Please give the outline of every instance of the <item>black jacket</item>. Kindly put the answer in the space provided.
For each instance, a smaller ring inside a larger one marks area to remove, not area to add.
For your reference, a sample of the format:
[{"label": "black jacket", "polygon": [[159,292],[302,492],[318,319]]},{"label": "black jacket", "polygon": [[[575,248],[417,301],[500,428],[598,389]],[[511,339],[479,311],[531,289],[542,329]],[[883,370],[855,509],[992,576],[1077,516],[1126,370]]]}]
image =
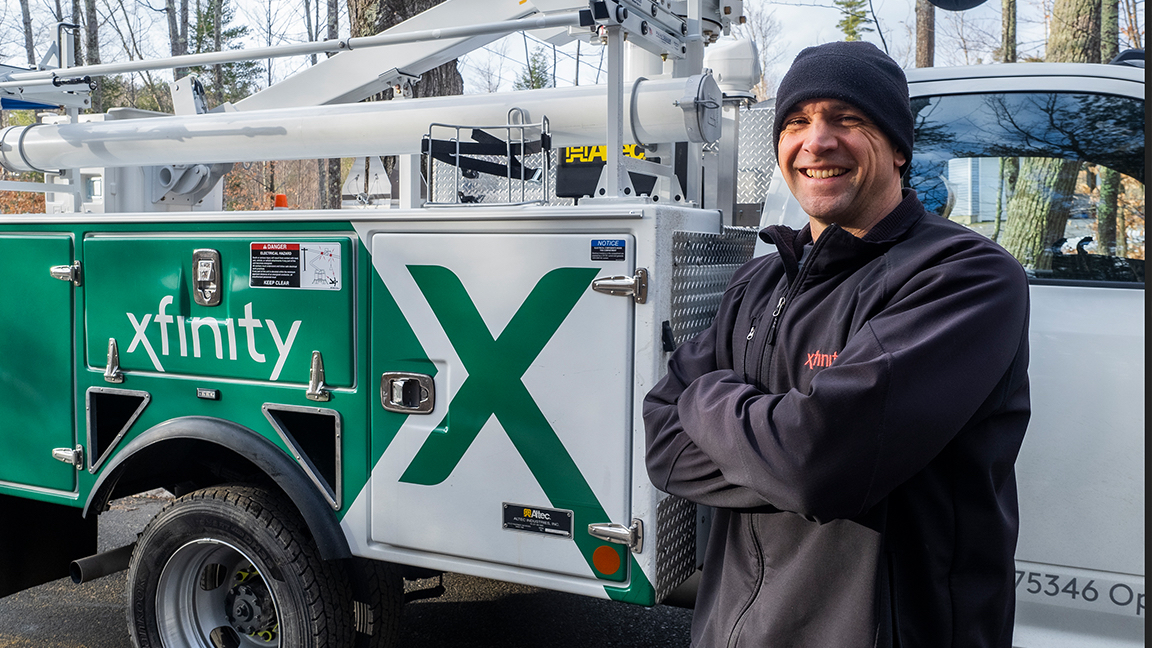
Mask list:
[{"label": "black jacket", "polygon": [[657,488],[715,508],[692,630],[693,646],[846,648],[1010,646],[1014,611],[1014,556],[1018,519],[1014,464],[1030,414],[1027,374],[1028,285],[1020,263],[988,239],[924,210],[914,193],[908,190],[899,206],[861,239],[834,225],[826,229],[799,264],[809,232],[771,226],[761,233],[779,252],[750,261],[734,275],[712,326],[671,355],[668,374],[645,399],[649,475]]}]

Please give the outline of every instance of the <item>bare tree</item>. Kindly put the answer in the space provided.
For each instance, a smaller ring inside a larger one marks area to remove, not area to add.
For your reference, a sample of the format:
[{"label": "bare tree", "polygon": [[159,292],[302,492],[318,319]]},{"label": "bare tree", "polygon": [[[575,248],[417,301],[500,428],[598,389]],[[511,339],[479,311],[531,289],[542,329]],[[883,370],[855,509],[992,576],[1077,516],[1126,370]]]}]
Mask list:
[{"label": "bare tree", "polygon": [[937,25],[938,34],[948,39],[953,46],[941,48],[942,54],[946,57],[945,64],[958,65],[968,65],[979,64],[993,58],[993,53],[999,49],[999,38],[989,20],[974,17],[966,12],[944,12],[943,25]]},{"label": "bare tree", "polygon": [[[86,41],[85,64],[94,65],[101,63],[99,40],[99,19],[96,8],[96,0],[84,0],[85,10],[85,25]],[[91,104],[91,111],[95,113],[104,113],[103,90],[103,84],[98,81],[96,89],[92,91],[90,96]]]},{"label": "bare tree", "polygon": [[[308,41],[312,42],[317,40],[317,30],[314,29],[312,17],[311,0],[304,0],[304,10],[303,12],[305,21],[306,35]],[[317,53],[310,54],[310,65],[314,65],[318,62]],[[317,10],[319,4],[317,1]],[[318,24],[315,26],[318,28]]]},{"label": "bare tree", "polygon": [[1123,33],[1127,40],[1127,46],[1140,49],[1144,47],[1143,42],[1143,38],[1144,30],[1140,19],[1142,15],[1142,10],[1139,5],[1143,3],[1138,0],[1125,0],[1122,4],[1124,16],[1124,28]]},{"label": "bare tree", "polygon": [[[181,0],[178,8],[174,0],[166,0],[164,12],[166,16],[169,36],[170,53],[173,57],[188,53],[188,0]],[[174,68],[174,79],[180,79],[188,74],[188,68]]]},{"label": "bare tree", "polygon": [[1017,62],[1017,38],[1016,34],[1017,20],[1017,0],[1002,0],[1002,22],[1000,56],[1001,61],[1007,63]]},{"label": "bare tree", "polygon": [[[75,55],[75,61],[78,63],[84,60],[83,56],[82,41],[79,29],[72,29],[73,50]],[[71,23],[75,25],[83,25],[81,0],[73,0],[72,5]],[[61,68],[66,63],[61,60]]]},{"label": "bare tree", "polygon": [[739,37],[750,38],[756,45],[762,74],[760,80],[751,90],[758,100],[765,100],[775,91],[776,80],[770,70],[782,57],[786,44],[783,40],[781,24],[771,9],[761,5],[745,4],[744,14],[746,18],[745,23],[734,28],[735,34]]},{"label": "bare tree", "polygon": [[916,67],[933,67],[935,56],[935,6],[926,0],[916,0]]},{"label": "bare tree", "polygon": [[[136,26],[136,18],[127,8],[124,0],[103,0],[107,10],[107,25],[111,27],[119,39],[122,48],[130,60],[138,60],[147,58],[141,46],[141,37]],[[140,74],[147,96],[146,107],[156,110],[166,111],[171,109],[170,96],[165,85],[157,82],[148,71]],[[139,106],[139,99],[135,94],[135,86],[131,76],[129,76],[128,100],[131,105]]]},{"label": "bare tree", "polygon": [[[335,209],[340,207],[341,199],[341,160],[337,158],[327,159],[326,168],[319,179],[321,190],[321,207],[327,209]],[[327,39],[336,39],[339,33],[338,28],[339,7],[338,0],[327,0]],[[334,54],[328,53],[329,58]]]},{"label": "bare tree", "polygon": [[[1118,243],[1117,212],[1122,185],[1119,172],[1105,167],[1099,167],[1099,200],[1096,206],[1096,218],[1097,224],[1096,239],[1097,249],[1104,254],[1114,253]],[[1100,61],[1111,61],[1118,53],[1119,33],[1119,0],[1102,0],[1100,24]],[[1119,241],[1122,245],[1125,237],[1121,226]]]},{"label": "bare tree", "polygon": [[32,28],[32,24],[29,4],[29,0],[20,0],[20,5],[22,13],[24,37],[28,63],[31,68],[37,64],[33,42]]},{"label": "bare tree", "polygon": [[498,92],[502,83],[506,60],[508,41],[503,38],[486,47],[487,55],[480,54],[468,56],[463,62],[477,83],[480,93],[491,93]]}]

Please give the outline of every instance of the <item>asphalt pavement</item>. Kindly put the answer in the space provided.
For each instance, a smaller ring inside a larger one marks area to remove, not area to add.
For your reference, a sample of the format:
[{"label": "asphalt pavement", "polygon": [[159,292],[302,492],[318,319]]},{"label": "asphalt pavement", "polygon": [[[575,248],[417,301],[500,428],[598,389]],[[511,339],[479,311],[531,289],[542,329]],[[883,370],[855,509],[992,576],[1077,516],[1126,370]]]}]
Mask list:
[{"label": "asphalt pavement", "polygon": [[[411,602],[404,608],[402,646],[406,648],[585,648],[589,647],[672,648],[688,646],[691,611],[667,606],[648,608],[448,573],[443,581],[447,591],[439,598]],[[77,586],[68,579],[59,580],[0,599],[0,648],[130,648],[125,618],[126,573],[122,572]],[[131,543],[150,518],[163,507],[166,497],[162,492],[118,500],[99,518],[101,552]]]}]

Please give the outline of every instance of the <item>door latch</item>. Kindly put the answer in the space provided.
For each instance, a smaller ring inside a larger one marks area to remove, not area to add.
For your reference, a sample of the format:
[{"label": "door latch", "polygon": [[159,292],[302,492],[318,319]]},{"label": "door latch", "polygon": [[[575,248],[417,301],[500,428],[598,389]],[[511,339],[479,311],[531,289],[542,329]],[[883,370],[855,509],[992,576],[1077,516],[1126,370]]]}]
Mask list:
[{"label": "door latch", "polygon": [[382,406],[388,411],[405,414],[428,414],[434,409],[435,401],[435,393],[434,382],[431,376],[423,374],[404,372],[387,372],[382,375],[380,391]]},{"label": "door latch", "polygon": [[331,396],[325,383],[324,372],[324,367],[321,353],[318,351],[313,351],[311,362],[309,385],[306,392],[306,396],[309,400],[320,401],[329,401]]},{"label": "door latch", "polygon": [[648,271],[644,268],[638,268],[635,275],[631,277],[625,276],[615,276],[595,279],[592,283],[592,290],[606,294],[620,296],[632,296],[636,304],[642,304],[646,302],[648,287]]},{"label": "door latch", "polygon": [[215,306],[221,303],[222,292],[220,288],[221,276],[221,258],[218,251],[210,249],[198,249],[193,251],[193,294],[195,302],[202,306]]},{"label": "door latch", "polygon": [[50,267],[50,275],[54,278],[64,281],[67,281],[78,287],[81,285],[81,264],[78,260],[69,265],[59,265]]},{"label": "door latch", "polygon": [[643,524],[641,519],[633,518],[631,527],[626,527],[620,524],[612,523],[605,523],[589,524],[588,533],[594,537],[611,543],[627,545],[632,553],[641,554],[643,547]]},{"label": "door latch", "polygon": [[82,446],[78,445],[74,448],[56,448],[52,450],[52,457],[59,461],[70,464],[77,470],[81,470],[84,462],[84,450]]},{"label": "door latch", "polygon": [[111,383],[124,383],[124,375],[120,368],[118,348],[115,338],[109,338],[106,365],[104,373],[104,381]]}]

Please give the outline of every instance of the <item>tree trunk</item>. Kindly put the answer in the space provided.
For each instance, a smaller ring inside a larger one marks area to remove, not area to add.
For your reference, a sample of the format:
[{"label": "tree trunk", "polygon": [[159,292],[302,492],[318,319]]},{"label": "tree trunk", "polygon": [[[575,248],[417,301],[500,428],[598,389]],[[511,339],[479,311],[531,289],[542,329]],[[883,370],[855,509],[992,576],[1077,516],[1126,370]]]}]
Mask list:
[{"label": "tree trunk", "polygon": [[1049,62],[1071,62],[1086,63],[1098,61],[1100,49],[1100,17],[1101,5],[1100,0],[1055,0],[1052,12],[1052,26],[1045,58]]},{"label": "tree trunk", "polygon": [[920,68],[927,67],[934,67],[935,37],[935,7],[926,0],[916,0],[916,67]]},{"label": "tree trunk", "polygon": [[[317,40],[317,34],[313,27],[312,18],[311,0],[304,0],[304,15],[307,40],[310,42]],[[317,63],[317,57],[314,52],[310,57],[310,61],[313,66]]]},{"label": "tree trunk", "polygon": [[1016,34],[1017,18],[1016,14],[1017,6],[1017,0],[1002,0],[1002,32],[1001,55],[1002,62],[1009,63],[1017,62],[1017,49]]},{"label": "tree trunk", "polygon": [[[338,157],[327,160],[322,169],[319,180],[320,184],[321,208],[328,209],[339,209],[341,205],[341,161]],[[338,21],[339,7],[338,0],[327,0],[327,39],[338,39]],[[334,54],[328,53],[329,58]]]},{"label": "tree trunk", "polygon": [[1118,199],[1121,182],[1120,175],[1117,171],[1100,166],[1099,183],[1099,202],[1096,207],[1097,223],[1096,247],[1099,254],[1115,255],[1117,246],[1118,227],[1117,216]]},{"label": "tree trunk", "polygon": [[177,8],[175,4],[175,0],[166,0],[165,7],[165,11],[168,27],[170,46],[170,53],[173,57],[179,55],[179,48],[180,32],[178,24]]},{"label": "tree trunk", "polygon": [[1071,210],[1071,201],[1081,163],[1055,159],[1029,158],[1022,161],[1014,195],[1009,202],[1007,210],[1007,224],[1002,245],[1028,269],[1042,271],[1050,269],[1053,247],[1063,236]]},{"label": "tree trunk", "polygon": [[30,14],[29,0],[20,0],[22,14],[25,45],[28,63],[30,67],[35,67],[37,64],[33,42],[32,25]]},{"label": "tree trunk", "polygon": [[[89,65],[95,65],[100,63],[99,36],[98,32],[99,22],[95,0],[85,0],[85,10],[86,20],[85,24],[86,38],[86,52],[85,63]],[[103,79],[97,82],[96,89],[92,91],[90,96],[92,112],[99,114],[104,112],[103,101]]]},{"label": "tree trunk", "polygon": [[[1117,236],[1125,237],[1124,227],[1117,227],[1118,199],[1121,187],[1121,178],[1117,171],[1104,167],[1099,167],[1099,202],[1096,207],[1097,223],[1097,249],[1100,254],[1115,255],[1118,245]],[[1118,0],[1102,0],[1101,12],[1100,59],[1103,63],[1112,60],[1118,53],[1119,12]],[[1120,240],[1120,247],[1126,248],[1126,241]]]},{"label": "tree trunk", "polygon": [[[79,29],[73,29],[72,35],[75,64],[79,64],[84,60],[81,35]],[[71,23],[75,25],[82,25],[83,23],[81,0],[73,0],[72,5]],[[67,64],[61,56],[61,68]]]},{"label": "tree trunk", "polygon": [[[218,52],[222,50],[222,8],[223,0],[215,0],[213,3],[213,33],[214,51]],[[214,65],[214,73],[217,105],[223,104],[224,81],[223,76],[223,69],[221,64]]]},{"label": "tree trunk", "polygon": [[[1081,162],[1052,159],[1027,158],[1022,160],[1015,193],[1009,202],[1003,244],[1027,269],[1050,270],[1052,246],[1063,237]],[[1052,30],[1046,53],[1046,60],[1052,62],[1088,62],[1099,57],[1100,39],[1100,0],[1055,0],[1052,16]]]},{"label": "tree trunk", "polygon": [[[374,35],[434,6],[440,4],[443,0],[347,0],[351,33],[352,37]],[[423,97],[463,94],[463,80],[457,68],[456,61],[451,61],[439,67],[424,73],[414,89],[413,96]],[[390,91],[383,94],[390,97]]]},{"label": "tree trunk", "polygon": [[1102,0],[1100,21],[1101,25],[1100,43],[1101,47],[1100,61],[1107,63],[1117,56],[1119,45],[1118,41],[1119,31],[1119,5],[1118,0]]}]

